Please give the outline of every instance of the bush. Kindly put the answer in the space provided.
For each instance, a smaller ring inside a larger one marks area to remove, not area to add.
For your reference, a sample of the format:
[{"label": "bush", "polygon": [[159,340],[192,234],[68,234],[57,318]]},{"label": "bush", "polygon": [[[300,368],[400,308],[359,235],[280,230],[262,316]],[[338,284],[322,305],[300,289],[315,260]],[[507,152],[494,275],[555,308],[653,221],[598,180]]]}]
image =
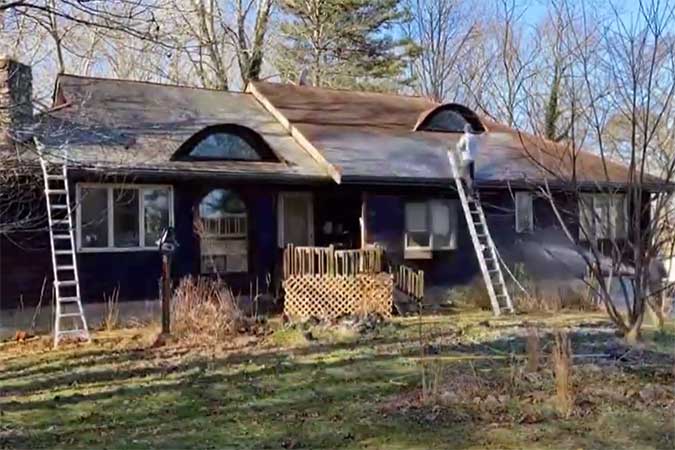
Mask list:
[{"label": "bush", "polygon": [[171,328],[174,335],[179,338],[196,339],[200,341],[216,341],[236,333],[244,324],[245,320],[237,305],[236,300],[231,290],[222,280],[203,277],[195,277],[189,276],[181,279],[178,288],[174,291],[171,303]]},{"label": "bush", "polygon": [[492,310],[491,302],[483,280],[482,276],[478,276],[473,279],[469,285],[453,289],[451,299],[458,304],[477,307],[481,309],[488,310]]},{"label": "bush", "polygon": [[562,310],[569,310],[586,311],[596,309],[591,299],[586,296],[585,293],[570,287],[560,287],[556,289],[552,289],[542,290],[534,281],[525,269],[523,264],[516,264],[512,272],[518,283],[511,279],[507,279],[508,289],[512,296],[514,306],[518,311],[525,312],[558,312]]}]

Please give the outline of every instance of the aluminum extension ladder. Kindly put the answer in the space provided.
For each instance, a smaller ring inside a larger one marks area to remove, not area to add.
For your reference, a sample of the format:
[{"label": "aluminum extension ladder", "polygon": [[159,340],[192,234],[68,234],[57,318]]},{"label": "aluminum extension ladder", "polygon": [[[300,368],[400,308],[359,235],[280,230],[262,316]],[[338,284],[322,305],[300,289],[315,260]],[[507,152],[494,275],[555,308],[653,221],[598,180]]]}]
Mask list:
[{"label": "aluminum extension ladder", "polygon": [[448,156],[452,174],[454,178],[457,190],[471,238],[495,316],[499,316],[503,308],[512,314],[514,310],[511,298],[508,292],[495,245],[490,233],[478,194],[475,190],[471,195],[467,194],[463,181],[459,174],[454,152],[449,151]]},{"label": "aluminum extension ladder", "polygon": [[40,157],[40,164],[43,172],[52,258],[55,298],[54,348],[58,346],[59,342],[65,338],[79,338],[87,341],[91,340],[82,304],[75,246],[72,205],[70,199],[67,165],[66,163],[55,164],[47,162],[41,152]]}]

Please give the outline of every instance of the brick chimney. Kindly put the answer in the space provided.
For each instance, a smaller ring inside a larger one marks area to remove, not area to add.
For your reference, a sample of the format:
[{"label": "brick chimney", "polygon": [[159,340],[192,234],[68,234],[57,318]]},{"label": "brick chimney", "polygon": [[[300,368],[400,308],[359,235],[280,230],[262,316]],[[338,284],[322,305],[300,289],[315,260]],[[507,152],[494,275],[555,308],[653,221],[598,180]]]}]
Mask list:
[{"label": "brick chimney", "polygon": [[6,56],[0,55],[0,145],[23,140],[27,137],[27,128],[32,124],[33,116],[32,91],[32,74],[31,67],[21,63]]}]

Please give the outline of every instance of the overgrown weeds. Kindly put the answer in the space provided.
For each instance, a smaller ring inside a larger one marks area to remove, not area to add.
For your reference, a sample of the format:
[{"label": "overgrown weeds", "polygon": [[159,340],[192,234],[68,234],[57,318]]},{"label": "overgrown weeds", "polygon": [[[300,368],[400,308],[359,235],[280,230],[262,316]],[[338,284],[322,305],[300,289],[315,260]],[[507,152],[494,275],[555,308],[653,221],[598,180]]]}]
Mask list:
[{"label": "overgrown weeds", "polygon": [[110,295],[104,294],[104,302],[105,310],[102,327],[105,331],[111,331],[117,328],[119,324],[120,309],[119,304],[119,287],[115,287]]},{"label": "overgrown weeds", "polygon": [[551,359],[556,391],[555,400],[556,407],[561,415],[566,418],[570,416],[573,410],[574,402],[574,395],[572,385],[572,359],[573,357],[570,340],[566,332],[562,331],[555,332],[555,342]]},{"label": "overgrown weeds", "polygon": [[477,307],[484,310],[491,310],[492,307],[490,299],[482,277],[479,276],[475,278],[466,286],[454,288],[451,293],[453,302],[461,305]]},{"label": "overgrown weeds", "polygon": [[171,325],[172,333],[180,339],[196,340],[200,342],[210,342],[217,341],[234,334],[245,324],[245,319],[238,306],[234,295],[231,290],[222,280],[203,277],[195,277],[189,276],[182,279],[173,294],[171,305]]}]

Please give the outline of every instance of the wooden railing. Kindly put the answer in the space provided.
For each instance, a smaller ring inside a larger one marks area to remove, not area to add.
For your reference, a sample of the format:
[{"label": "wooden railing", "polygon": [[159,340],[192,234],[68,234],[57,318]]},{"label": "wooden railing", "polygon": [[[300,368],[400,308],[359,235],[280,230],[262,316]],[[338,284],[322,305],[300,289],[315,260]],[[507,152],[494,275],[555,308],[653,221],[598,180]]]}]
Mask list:
[{"label": "wooden railing", "polygon": [[421,270],[416,270],[400,264],[397,269],[392,271],[394,278],[395,287],[415,300],[422,300],[424,296],[424,272]]},{"label": "wooden railing", "polygon": [[283,275],[285,279],[294,275],[322,275],[329,276],[344,275],[348,276],[365,273],[378,273],[383,271],[383,252],[381,247],[352,250],[335,250],[332,246],[326,247],[313,247],[288,245],[284,250],[283,257]]}]

